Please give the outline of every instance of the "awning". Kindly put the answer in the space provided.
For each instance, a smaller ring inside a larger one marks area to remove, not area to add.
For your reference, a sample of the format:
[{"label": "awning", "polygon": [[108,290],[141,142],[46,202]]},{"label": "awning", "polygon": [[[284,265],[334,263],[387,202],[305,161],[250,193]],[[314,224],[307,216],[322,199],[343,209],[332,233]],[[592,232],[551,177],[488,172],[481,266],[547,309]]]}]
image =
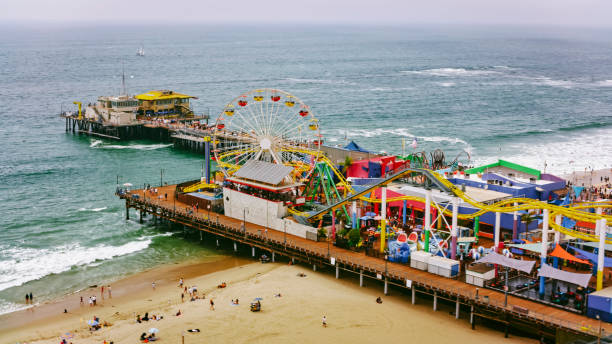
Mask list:
[{"label": "awning", "polygon": [[508,247],[526,250],[540,254],[541,254],[542,250],[542,244],[540,243],[529,243],[525,244],[507,244],[506,246]]},{"label": "awning", "polygon": [[559,245],[557,244],[554,249],[550,254],[551,257],[555,257],[580,263],[592,265],[588,260],[586,260],[580,259],[572,255],[565,250]]},{"label": "awning", "polygon": [[[582,250],[570,245],[567,246],[574,250],[577,256],[582,258],[587,259],[593,263],[593,264],[597,264],[598,255],[597,254]],[[608,257],[604,257],[604,267],[612,267],[612,258]]]},{"label": "awning", "polygon": [[542,264],[539,270],[538,276],[551,278],[575,284],[583,287],[587,287],[592,275],[590,274],[584,274],[574,273],[557,269],[554,268],[546,264]]},{"label": "awning", "polygon": [[528,273],[530,273],[535,265],[535,261],[520,260],[509,258],[503,255],[493,252],[492,252],[483,257],[475,263],[482,263],[497,264]]}]

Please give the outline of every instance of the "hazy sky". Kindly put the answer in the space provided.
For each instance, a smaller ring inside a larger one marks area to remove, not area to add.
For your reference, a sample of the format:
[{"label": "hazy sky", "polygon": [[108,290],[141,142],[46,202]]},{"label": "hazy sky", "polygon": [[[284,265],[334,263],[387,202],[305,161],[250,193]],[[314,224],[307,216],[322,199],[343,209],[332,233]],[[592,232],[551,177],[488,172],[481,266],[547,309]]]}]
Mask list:
[{"label": "hazy sky", "polygon": [[612,27],[612,0],[413,0],[303,0],[299,1],[285,0],[187,0],[183,1],[151,0],[2,0],[0,15],[1,22],[75,22],[97,24],[112,22],[135,23],[246,23],[291,23],[295,24],[319,22],[329,24],[409,24],[432,23],[543,25],[566,26]]}]

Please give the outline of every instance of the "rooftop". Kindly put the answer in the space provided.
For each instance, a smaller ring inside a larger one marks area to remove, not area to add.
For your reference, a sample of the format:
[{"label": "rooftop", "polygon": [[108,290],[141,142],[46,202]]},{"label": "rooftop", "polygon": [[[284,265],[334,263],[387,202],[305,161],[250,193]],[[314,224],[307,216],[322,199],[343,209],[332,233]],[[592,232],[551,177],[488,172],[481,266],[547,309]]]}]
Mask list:
[{"label": "rooftop", "polygon": [[250,160],[242,166],[239,170],[234,173],[233,177],[239,178],[270,185],[277,186],[293,171],[293,167],[284,165],[255,160]]},{"label": "rooftop", "polygon": [[136,99],[143,100],[154,100],[173,99],[177,99],[196,98],[196,97],[183,94],[179,93],[169,90],[154,90],[146,93],[135,96]]}]

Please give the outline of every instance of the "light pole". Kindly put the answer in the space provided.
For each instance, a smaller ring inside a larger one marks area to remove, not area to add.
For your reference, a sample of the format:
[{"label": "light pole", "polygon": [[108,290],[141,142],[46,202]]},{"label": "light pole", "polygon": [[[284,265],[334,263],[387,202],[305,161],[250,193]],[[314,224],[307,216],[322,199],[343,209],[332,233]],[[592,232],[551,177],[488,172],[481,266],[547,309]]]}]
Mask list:
[{"label": "light pole", "polygon": [[597,344],[600,344],[601,342],[602,326],[600,315],[598,315],[600,314],[596,315],[596,318],[599,322],[599,328],[598,333]]},{"label": "light pole", "polygon": [[330,256],[330,244],[331,238],[328,232],[326,232],[328,247],[327,257],[329,258]]},{"label": "light pole", "polygon": [[208,217],[207,219],[210,223],[210,209],[211,207],[210,202],[207,206],[208,212]]},{"label": "light pole", "polygon": [[509,268],[507,267],[506,267],[505,276],[505,280],[504,293],[505,297],[504,302],[504,307],[507,307],[508,299],[508,272]]},{"label": "light pole", "polygon": [[385,279],[388,273],[388,255],[385,251],[384,261],[385,259]]},{"label": "light pole", "polygon": [[243,208],[243,228],[245,239],[247,235],[246,232],[246,215],[247,209],[245,208],[247,207]]},{"label": "light pole", "polygon": [[284,231],[284,245],[286,249],[286,236],[287,232],[286,227],[286,223],[287,222],[283,221]]},{"label": "light pole", "polygon": [[160,187],[164,186],[163,185],[163,175],[164,169],[162,169],[164,168],[160,169]]}]

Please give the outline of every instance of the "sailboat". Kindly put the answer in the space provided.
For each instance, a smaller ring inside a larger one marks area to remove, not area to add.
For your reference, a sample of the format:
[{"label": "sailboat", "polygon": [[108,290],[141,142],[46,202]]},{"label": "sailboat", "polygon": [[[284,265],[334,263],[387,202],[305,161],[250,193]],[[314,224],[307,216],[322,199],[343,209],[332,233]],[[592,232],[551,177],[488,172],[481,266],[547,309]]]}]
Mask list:
[{"label": "sailboat", "polygon": [[143,46],[142,46],[138,49],[137,54],[137,56],[144,56],[145,54]]}]

